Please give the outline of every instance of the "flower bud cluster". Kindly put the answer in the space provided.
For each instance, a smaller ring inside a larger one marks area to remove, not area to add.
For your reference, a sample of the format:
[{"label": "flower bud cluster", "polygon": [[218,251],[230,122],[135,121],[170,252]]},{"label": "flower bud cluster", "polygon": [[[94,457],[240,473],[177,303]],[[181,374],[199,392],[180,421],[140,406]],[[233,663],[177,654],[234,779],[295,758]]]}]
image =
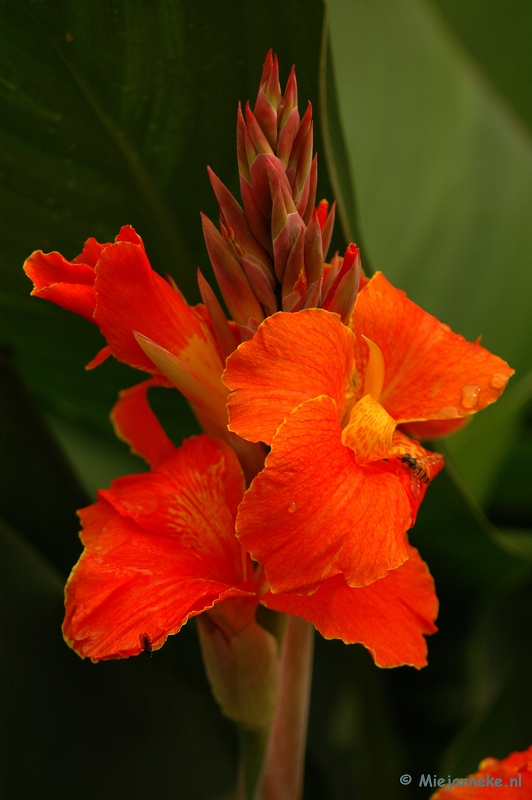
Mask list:
[{"label": "flower bud cluster", "polygon": [[237,119],[237,153],[243,208],[210,168],[209,177],[220,208],[220,230],[202,214],[204,236],[216,279],[230,314],[239,326],[242,338],[248,339],[266,317],[278,311],[296,311],[311,307],[320,307],[340,314],[343,322],[348,322],[357,292],[361,269],[358,247],[351,243],[342,259],[337,253],[328,265],[324,263],[331,239],[335,214],[335,203],[330,209],[326,200],[322,200],[316,208],[317,156],[313,156],[313,128],[311,103],[301,119],[297,104],[297,82],[293,67],[282,95],[277,57],[270,50],[265,62],[254,111],[246,104],[244,111],[239,107]]}]

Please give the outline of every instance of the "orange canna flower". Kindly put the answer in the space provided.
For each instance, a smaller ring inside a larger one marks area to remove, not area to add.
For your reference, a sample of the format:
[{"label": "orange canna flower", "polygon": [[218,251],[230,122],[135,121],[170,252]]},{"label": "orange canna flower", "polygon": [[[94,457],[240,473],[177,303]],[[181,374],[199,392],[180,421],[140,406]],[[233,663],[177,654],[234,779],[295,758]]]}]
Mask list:
[{"label": "orange canna flower", "polygon": [[511,800],[517,796],[521,800],[532,800],[532,746],[523,752],[514,752],[500,761],[494,758],[486,758],[480,764],[477,772],[465,778],[453,778],[449,776],[440,789],[431,796],[431,800],[441,800],[448,797],[452,800],[491,800],[495,796],[503,800]]},{"label": "orange canna flower", "polygon": [[381,667],[408,663],[421,668],[426,662],[426,645],[423,634],[434,633],[437,602],[432,579],[416,550],[408,546],[409,560],[387,579],[363,588],[351,589],[340,576],[325,581],[311,597],[270,593],[261,566],[255,566],[235,536],[234,520],[246,486],[236,455],[226,444],[203,435],[185,441],[179,449],[172,445],[146,402],[149,381],[124,393],[112,413],[119,434],[150,462],[152,472],[116,479],[108,490],[100,491],[96,503],[80,511],[85,549],[66,586],[66,614],[63,629],[66,640],[78,654],[96,661],[135,655],[144,650],[156,650],[191,617],[206,612],[229,638],[254,623],[254,609],[259,604],[310,620],[325,637],[364,644]]},{"label": "orange canna flower", "polygon": [[[282,95],[277,60],[270,51],[265,62],[255,108],[238,109],[237,148],[242,207],[212,171],[208,173],[220,208],[220,229],[203,216],[204,237],[217,282],[233,320],[228,321],[212,289],[199,272],[197,279],[204,304],[190,307],[170,278],[166,281],[151,269],[141,238],[127,225],[111,244],[88,239],[81,254],[70,262],[58,253],[34,252],[24,265],[37,294],[83,316],[97,325],[108,343],[88,365],[91,369],[110,355],[150,375],[146,381],[122,393],[112,415],[117,434],[149,462],[152,472],[117,480],[81,515],[85,550],[68,583],[65,636],[78,653],[98,661],[156,649],[192,616],[204,613],[228,631],[248,630],[257,603],[310,620],[325,637],[364,643],[380,666],[427,663],[424,635],[433,632],[437,606],[432,579],[407,536],[428,485],[443,466],[443,458],[412,439],[448,433],[499,396],[513,371],[504,361],[455,334],[392,287],[380,273],[368,280],[362,275],[359,249],[353,244],[324,264],[332,234],[335,209],[323,201],[316,206],[317,160],[312,155],[312,108],[299,117],[294,69]],[[147,406],[146,391],[155,384],[177,387],[189,401],[207,436],[191,439],[176,450]]]},{"label": "orange canna flower", "polygon": [[89,239],[80,255],[70,262],[58,253],[34,252],[24,264],[25,272],[35,284],[32,294],[49,300],[94,322],[107,340],[107,344],[89,364],[89,368],[95,367],[111,355],[133,367],[149,373],[163,385],[175,385],[189,400],[200,417],[212,420],[223,430],[226,425],[225,403],[227,392],[220,379],[224,361],[203,306],[190,307],[177,288],[166,281],[151,268],[141,239],[131,226],[123,226],[114,243],[99,244],[95,239]]},{"label": "orange canna flower", "polygon": [[443,458],[426,450],[400,430],[397,425],[457,422],[497,399],[513,371],[504,361],[476,344],[469,343],[396,291],[379,272],[359,291],[348,328],[337,315],[322,309],[307,309],[291,315],[275,314],[262,323],[253,339],[244,343],[229,357],[223,379],[232,392],[228,400],[229,428],[248,440],[272,446],[263,471],[255,478],[238,511],[237,533],[242,544],[263,567],[273,592],[312,592],[324,581],[340,574],[351,587],[363,587],[390,574],[408,558],[405,532],[412,526],[427,485],[443,466]]}]

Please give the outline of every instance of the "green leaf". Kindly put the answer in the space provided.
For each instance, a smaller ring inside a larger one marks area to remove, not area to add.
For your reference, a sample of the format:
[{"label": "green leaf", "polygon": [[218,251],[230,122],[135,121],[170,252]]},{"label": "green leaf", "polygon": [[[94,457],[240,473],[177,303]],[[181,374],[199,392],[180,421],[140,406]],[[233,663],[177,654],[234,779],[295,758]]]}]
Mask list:
[{"label": "green leaf", "polygon": [[88,504],[89,498],[84,492],[39,414],[21,379],[5,352],[0,357],[0,437],[3,445],[0,451],[0,516],[16,528],[66,577],[82,551],[78,538],[79,523],[75,510]]},{"label": "green leaf", "polygon": [[420,551],[437,579],[440,575],[447,582],[485,599],[498,594],[503,594],[526,581],[532,574],[532,568],[524,553],[501,545],[501,535],[489,522],[455,473],[448,466],[431,485],[418,514],[416,524],[410,534],[411,541]]},{"label": "green leaf", "polygon": [[38,797],[44,800],[78,800],[157,797],[185,797],[191,800],[210,800],[233,789],[236,771],[236,742],[232,726],[221,717],[204,678],[198,644],[189,624],[150,659],[136,658],[94,665],[77,657],[61,638],[63,582],[57,571],[9,526],[0,520],[0,615],[2,647],[0,676],[3,722],[9,732],[3,750],[2,778],[4,797]]},{"label": "green leaf", "polygon": [[[162,273],[171,273],[191,303],[200,299],[195,283],[196,267],[212,276],[198,216],[201,209],[216,220],[219,212],[205,171],[208,163],[234,192],[238,192],[235,127],[238,100],[254,102],[265,54],[272,46],[279,56],[283,83],[296,63],[301,109],[309,99],[318,107],[318,78],[323,15],[322,0],[310,0],[302,13],[299,2],[278,0],[259,10],[253,3],[208,0],[199,4],[161,0],[153,4],[120,0],[69,0],[58,5],[47,0],[23,0],[0,7],[0,139],[1,199],[5,214],[0,252],[6,343],[11,344],[31,390],[49,411],[111,436],[107,416],[119,388],[138,382],[139,374],[111,364],[85,375],[82,369],[104,342],[86,321],[29,296],[31,285],[20,268],[33,249],[58,250],[71,259],[89,236],[111,242],[122,224],[132,224],[144,239],[151,264]],[[180,436],[197,431],[193,418],[173,392],[164,421],[182,417]],[[332,197],[324,163],[320,171],[320,194]],[[316,126],[316,145],[321,150],[320,133]]]},{"label": "green leaf", "polygon": [[532,531],[527,530],[505,529],[494,531],[494,540],[504,549],[508,552],[513,554],[523,559],[532,560]]},{"label": "green leaf", "polygon": [[[532,145],[526,131],[478,73],[453,36],[442,24],[429,3],[422,0],[380,0],[370,3],[359,0],[330,0],[328,5],[337,95],[355,188],[360,227],[371,264],[408,293],[411,298],[472,341],[482,334],[484,346],[506,359],[516,369],[519,381],[532,370],[529,323],[532,313],[532,285],[529,279],[532,236],[528,210],[532,207]],[[472,422],[469,430],[451,437],[448,446],[458,471],[479,500],[484,498],[512,436],[512,419],[502,426],[486,415],[486,422]],[[468,440],[477,425],[483,425],[481,439],[487,443],[481,458],[470,454]],[[508,417],[518,417],[521,407],[518,403]],[[518,388],[521,403],[530,395]]]},{"label": "green leaf", "polygon": [[530,637],[522,633],[527,630],[532,610],[532,591],[530,585],[507,596],[503,601],[491,604],[478,615],[469,646],[469,679],[465,690],[474,709],[469,721],[452,742],[443,758],[442,773],[463,776],[475,771],[480,761],[487,756],[502,758],[511,752],[528,749],[532,740],[532,696],[529,690],[532,665],[532,650]]},{"label": "green leaf", "polygon": [[317,636],[311,709],[309,724],[309,743],[307,759],[307,777],[305,797],[320,799],[339,800],[356,797],[378,800],[385,797],[389,800],[399,800],[404,796],[398,780],[402,750],[401,740],[391,717],[386,684],[386,670],[378,670],[368,652],[360,645],[347,646],[338,641],[326,641]]},{"label": "green leaf", "polygon": [[447,21],[498,90],[513,107],[532,130],[532,94],[530,90],[530,77],[532,73],[532,51],[530,47],[530,38],[532,30],[532,7],[528,0],[493,0],[489,3],[479,0],[469,0],[466,4],[460,0],[435,0],[443,18]]}]

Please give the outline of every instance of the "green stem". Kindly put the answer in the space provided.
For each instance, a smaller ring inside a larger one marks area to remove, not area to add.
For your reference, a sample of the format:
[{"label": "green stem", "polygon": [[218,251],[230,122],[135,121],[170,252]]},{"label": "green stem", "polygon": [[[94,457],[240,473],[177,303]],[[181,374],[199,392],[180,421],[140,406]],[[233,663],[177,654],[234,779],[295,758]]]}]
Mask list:
[{"label": "green stem", "polygon": [[238,800],[299,800],[302,796],[304,763],[310,694],[314,637],[314,627],[302,618],[288,616],[283,639],[280,668],[281,674],[280,699],[270,730],[264,729],[253,734],[242,733],[241,738],[241,773]]}]

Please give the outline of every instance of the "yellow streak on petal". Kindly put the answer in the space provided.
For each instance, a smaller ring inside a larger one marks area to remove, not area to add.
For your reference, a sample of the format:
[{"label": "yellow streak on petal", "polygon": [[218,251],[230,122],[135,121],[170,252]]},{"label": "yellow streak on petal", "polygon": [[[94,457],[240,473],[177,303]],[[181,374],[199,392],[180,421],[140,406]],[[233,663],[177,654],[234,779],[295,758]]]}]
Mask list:
[{"label": "yellow streak on petal", "polygon": [[367,394],[352,408],[349,422],[342,432],[342,443],[354,451],[358,463],[365,464],[393,456],[393,436],[396,426],[396,422],[374,398],[371,394]]},{"label": "yellow streak on petal", "polygon": [[201,338],[197,335],[192,336],[187,345],[178,356],[134,330],[134,335],[138,343],[145,353],[161,371],[198,410],[223,428],[227,428],[227,419],[226,402],[229,391],[221,381],[222,366],[221,362]]},{"label": "yellow streak on petal", "polygon": [[362,337],[366,342],[369,348],[369,357],[364,376],[364,387],[363,389],[364,395],[370,394],[377,401],[379,401],[384,383],[385,369],[384,357],[380,348],[378,345],[362,334]]}]

